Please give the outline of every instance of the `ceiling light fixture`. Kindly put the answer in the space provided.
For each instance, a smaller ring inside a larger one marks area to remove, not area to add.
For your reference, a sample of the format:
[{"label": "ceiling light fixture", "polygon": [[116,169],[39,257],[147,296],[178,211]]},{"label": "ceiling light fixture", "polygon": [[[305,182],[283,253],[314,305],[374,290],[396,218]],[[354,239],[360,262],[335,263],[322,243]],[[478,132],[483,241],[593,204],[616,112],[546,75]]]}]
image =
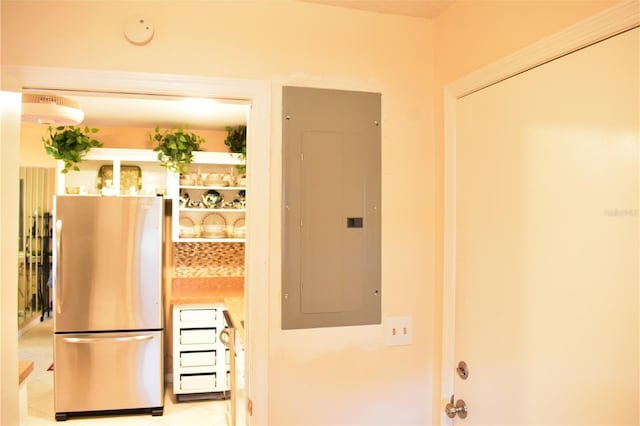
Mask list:
[{"label": "ceiling light fixture", "polygon": [[76,125],[82,122],[84,118],[84,113],[79,107],[78,103],[68,98],[62,96],[51,94],[23,94],[21,120],[28,123],[43,124],[55,126]]}]

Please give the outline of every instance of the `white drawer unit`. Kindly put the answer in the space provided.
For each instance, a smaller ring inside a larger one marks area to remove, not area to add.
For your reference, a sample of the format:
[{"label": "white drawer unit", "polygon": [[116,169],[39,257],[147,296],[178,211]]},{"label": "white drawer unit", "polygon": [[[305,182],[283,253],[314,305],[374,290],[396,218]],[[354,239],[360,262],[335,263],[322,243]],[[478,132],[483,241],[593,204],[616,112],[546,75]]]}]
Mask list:
[{"label": "white drawer unit", "polygon": [[215,366],[217,362],[217,350],[208,350],[206,351],[188,351],[180,352],[179,356],[180,358],[180,366],[183,367],[211,366]]},{"label": "white drawer unit", "polygon": [[216,308],[196,308],[194,309],[182,309],[179,311],[180,321],[183,323],[190,323],[197,322],[197,323],[214,325],[218,323],[217,319],[218,311]]},{"label": "white drawer unit", "polygon": [[208,392],[211,388],[216,388],[217,384],[217,377],[216,373],[204,373],[200,374],[180,374],[180,383],[179,385],[181,390],[187,392]]},{"label": "white drawer unit", "polygon": [[223,399],[229,397],[230,383],[229,374],[230,370],[228,348],[219,340],[219,334],[226,326],[223,313],[224,309],[224,304],[187,304],[173,306],[172,318],[173,322],[173,389],[179,401],[197,399]]},{"label": "white drawer unit", "polygon": [[212,328],[192,329],[180,329],[180,344],[184,345],[205,344],[215,343],[217,339],[217,328],[213,327]]}]

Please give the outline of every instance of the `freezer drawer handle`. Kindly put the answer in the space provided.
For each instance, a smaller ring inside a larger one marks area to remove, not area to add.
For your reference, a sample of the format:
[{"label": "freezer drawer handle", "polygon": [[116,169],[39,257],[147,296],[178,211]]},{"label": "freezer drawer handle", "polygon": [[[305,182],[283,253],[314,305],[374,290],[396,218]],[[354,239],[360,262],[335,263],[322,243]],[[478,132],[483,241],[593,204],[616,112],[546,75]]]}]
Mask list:
[{"label": "freezer drawer handle", "polygon": [[88,343],[103,342],[107,341],[112,342],[125,342],[136,341],[149,340],[153,339],[153,335],[136,335],[138,336],[105,337],[67,337],[62,340],[69,343]]}]

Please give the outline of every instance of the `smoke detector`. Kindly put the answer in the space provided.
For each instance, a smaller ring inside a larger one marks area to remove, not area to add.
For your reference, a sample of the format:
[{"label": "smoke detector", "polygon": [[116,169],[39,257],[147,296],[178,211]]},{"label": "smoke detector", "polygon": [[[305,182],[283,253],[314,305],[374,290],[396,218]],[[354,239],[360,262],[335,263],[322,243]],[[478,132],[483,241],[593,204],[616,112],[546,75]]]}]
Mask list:
[{"label": "smoke detector", "polygon": [[22,113],[21,118],[23,122],[56,126],[76,125],[82,122],[84,118],[84,114],[77,102],[63,96],[51,94],[23,94],[22,101]]}]

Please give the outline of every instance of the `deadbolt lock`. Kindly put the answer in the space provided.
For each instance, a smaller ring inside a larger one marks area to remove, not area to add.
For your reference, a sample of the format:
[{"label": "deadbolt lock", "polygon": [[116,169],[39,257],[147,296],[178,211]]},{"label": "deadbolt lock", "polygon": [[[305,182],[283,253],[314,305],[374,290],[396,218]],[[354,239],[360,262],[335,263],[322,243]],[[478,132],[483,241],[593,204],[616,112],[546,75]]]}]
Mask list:
[{"label": "deadbolt lock", "polygon": [[469,370],[468,366],[464,361],[460,361],[457,366],[456,371],[461,379],[464,380],[468,379],[469,374]]}]

